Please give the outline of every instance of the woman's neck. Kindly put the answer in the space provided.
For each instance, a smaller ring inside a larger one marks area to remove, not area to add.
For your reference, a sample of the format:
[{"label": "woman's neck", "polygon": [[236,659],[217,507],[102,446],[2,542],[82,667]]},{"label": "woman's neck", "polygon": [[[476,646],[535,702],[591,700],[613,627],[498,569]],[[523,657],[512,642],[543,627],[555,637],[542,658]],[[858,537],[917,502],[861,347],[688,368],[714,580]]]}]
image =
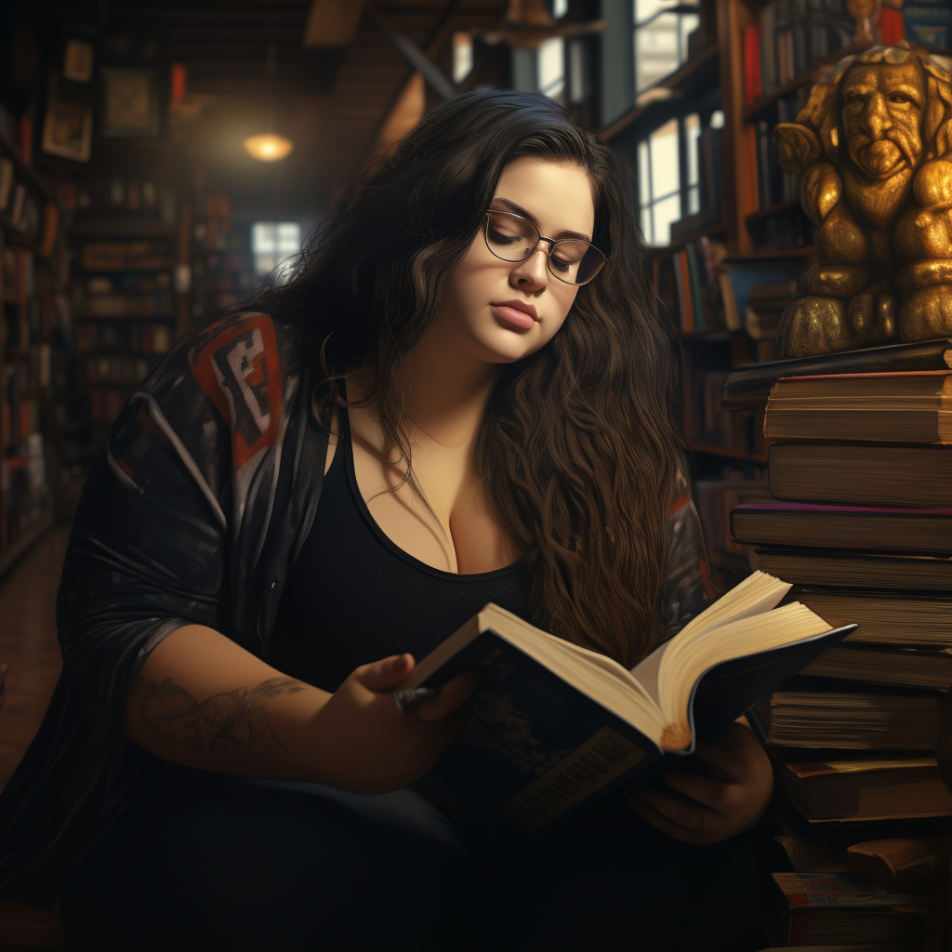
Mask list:
[{"label": "woman's neck", "polygon": [[[438,336],[425,333],[415,347],[406,355],[397,371],[400,384],[403,390],[409,433],[412,442],[426,457],[432,452],[458,451],[472,452],[493,388],[504,366],[475,360],[451,347],[442,346]],[[351,377],[355,385],[351,398],[367,392],[372,376],[372,369]]]}]

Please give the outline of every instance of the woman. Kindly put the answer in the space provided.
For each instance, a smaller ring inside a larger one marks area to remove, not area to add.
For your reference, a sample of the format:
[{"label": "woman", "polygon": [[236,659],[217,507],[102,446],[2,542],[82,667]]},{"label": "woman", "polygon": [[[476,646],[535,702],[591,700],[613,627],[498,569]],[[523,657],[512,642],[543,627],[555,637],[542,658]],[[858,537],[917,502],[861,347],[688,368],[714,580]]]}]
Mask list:
[{"label": "woman", "polygon": [[632,665],[703,607],[703,557],[695,514],[684,491],[671,409],[674,382],[665,335],[655,318],[643,252],[609,151],[548,99],[504,90],[469,93],[433,111],[357,189],[286,286],[260,295],[254,312],[234,315],[181,342],[124,410],[93,467],[74,529],[57,606],[65,670],[41,732],[1,801],[4,894],[47,905],[59,895],[66,933],[77,947],[433,946],[631,944],[633,928],[653,948],[682,948],[694,933],[673,912],[688,900],[704,928],[730,948],[758,948],[750,835],[772,792],[770,765],[748,729],[739,723],[699,749],[697,772],[671,771],[627,804],[593,811],[536,854],[482,835],[430,805],[419,782],[462,728],[475,682],[463,674],[408,714],[391,697],[421,657],[490,600],[555,633]]}]

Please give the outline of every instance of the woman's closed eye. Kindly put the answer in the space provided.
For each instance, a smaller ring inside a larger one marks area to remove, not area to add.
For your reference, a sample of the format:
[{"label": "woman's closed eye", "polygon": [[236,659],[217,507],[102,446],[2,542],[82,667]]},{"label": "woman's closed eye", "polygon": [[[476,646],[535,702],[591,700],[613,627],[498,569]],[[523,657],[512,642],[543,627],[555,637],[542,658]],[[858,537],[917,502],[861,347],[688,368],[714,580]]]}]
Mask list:
[{"label": "woman's closed eye", "polygon": [[525,236],[515,233],[506,233],[490,226],[489,231],[489,236],[492,241],[497,242],[501,244],[508,245],[525,242]]}]

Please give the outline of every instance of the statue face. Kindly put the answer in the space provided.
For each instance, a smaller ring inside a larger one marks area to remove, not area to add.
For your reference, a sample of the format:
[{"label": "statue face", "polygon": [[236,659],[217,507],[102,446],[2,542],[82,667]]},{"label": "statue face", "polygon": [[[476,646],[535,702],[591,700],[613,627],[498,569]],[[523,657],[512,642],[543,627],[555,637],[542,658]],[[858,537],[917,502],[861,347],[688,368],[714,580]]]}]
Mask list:
[{"label": "statue face", "polygon": [[925,82],[916,62],[857,64],[850,69],[841,86],[843,101],[843,124],[848,154],[861,171],[873,178],[888,178],[905,168],[917,166],[922,150],[921,121],[925,105]]}]

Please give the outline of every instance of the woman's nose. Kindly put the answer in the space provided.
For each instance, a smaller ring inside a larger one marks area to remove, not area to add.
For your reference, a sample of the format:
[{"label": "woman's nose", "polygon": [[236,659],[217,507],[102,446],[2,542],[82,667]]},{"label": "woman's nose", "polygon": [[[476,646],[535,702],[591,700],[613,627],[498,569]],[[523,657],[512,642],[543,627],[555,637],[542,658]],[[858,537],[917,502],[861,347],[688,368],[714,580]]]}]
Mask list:
[{"label": "woman's nose", "polygon": [[535,252],[521,262],[511,271],[510,282],[514,287],[518,287],[523,290],[538,290],[547,286],[547,255],[543,247],[538,247]]}]

